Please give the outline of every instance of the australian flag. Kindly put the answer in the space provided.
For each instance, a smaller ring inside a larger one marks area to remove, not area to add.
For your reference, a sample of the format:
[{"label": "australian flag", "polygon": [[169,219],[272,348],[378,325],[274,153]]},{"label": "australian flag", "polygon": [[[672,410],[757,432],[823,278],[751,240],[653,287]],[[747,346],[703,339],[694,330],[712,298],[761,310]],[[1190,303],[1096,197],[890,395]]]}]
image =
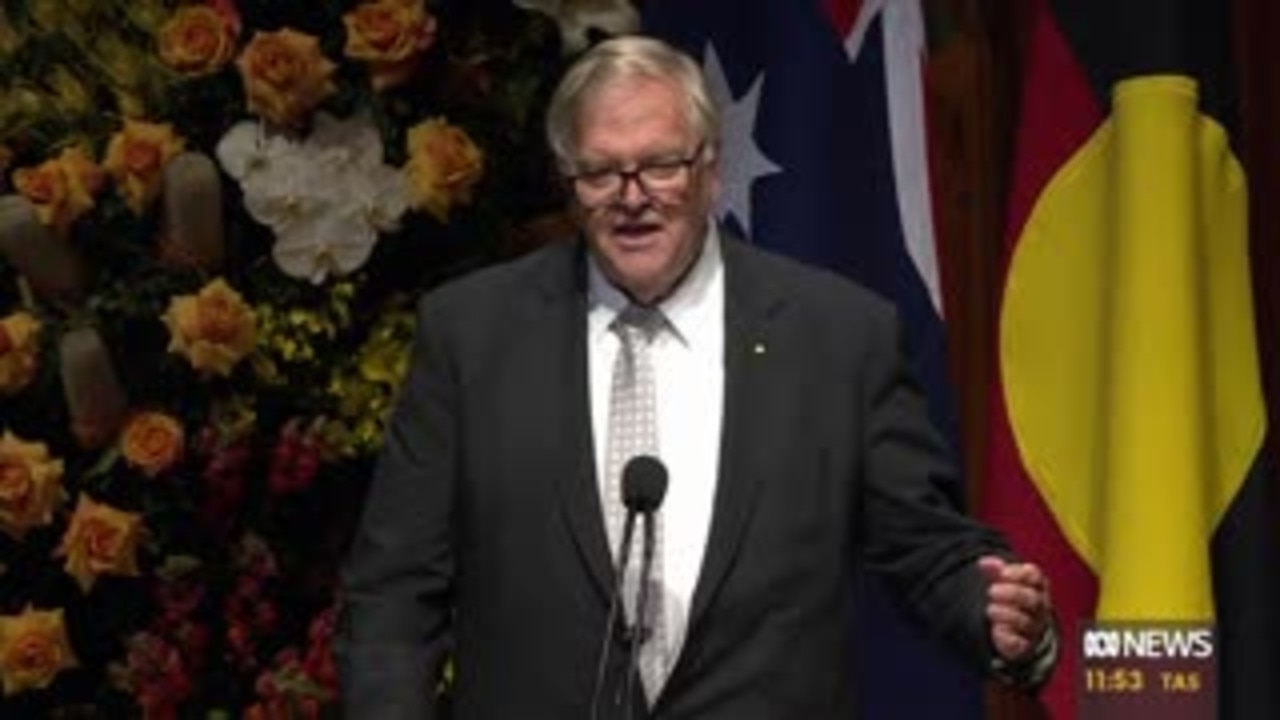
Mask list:
[{"label": "australian flag", "polygon": [[[644,20],[646,32],[665,38],[700,60],[723,113],[721,219],[757,244],[842,273],[897,303],[917,377],[929,392],[933,419],[954,442],[957,434],[946,371],[941,299],[929,195],[922,72],[925,38],[920,0],[647,0]],[[865,582],[860,688],[864,699],[863,717],[874,720],[982,717],[979,678],[899,616],[875,582]],[[959,484],[953,490],[958,502],[963,492]]]}]

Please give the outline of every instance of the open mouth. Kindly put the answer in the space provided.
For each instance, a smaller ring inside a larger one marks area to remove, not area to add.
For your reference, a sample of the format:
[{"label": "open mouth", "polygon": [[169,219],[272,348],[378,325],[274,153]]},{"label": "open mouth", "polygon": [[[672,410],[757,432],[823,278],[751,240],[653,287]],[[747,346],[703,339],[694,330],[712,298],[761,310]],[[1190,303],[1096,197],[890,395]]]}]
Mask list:
[{"label": "open mouth", "polygon": [[614,225],[611,229],[611,234],[620,242],[627,245],[644,243],[653,239],[662,229],[662,224],[655,222],[625,222]]}]

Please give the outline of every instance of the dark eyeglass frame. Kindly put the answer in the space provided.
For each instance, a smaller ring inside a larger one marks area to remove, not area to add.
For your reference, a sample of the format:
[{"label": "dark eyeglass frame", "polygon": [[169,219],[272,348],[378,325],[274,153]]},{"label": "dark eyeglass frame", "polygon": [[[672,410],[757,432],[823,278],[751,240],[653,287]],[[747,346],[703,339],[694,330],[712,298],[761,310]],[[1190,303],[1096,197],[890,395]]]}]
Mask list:
[{"label": "dark eyeglass frame", "polygon": [[[691,174],[694,167],[702,157],[706,149],[706,142],[702,141],[686,156],[645,161],[630,170],[613,167],[607,167],[563,176],[565,181],[572,188],[579,203],[588,208],[595,208],[607,206],[625,195],[628,185],[633,181],[643,194],[651,200],[658,201],[662,199],[646,181],[644,176],[646,172],[661,171],[686,172]],[[602,181],[611,177],[617,179],[617,188],[611,191],[596,190],[585,188],[587,196],[599,192],[599,198],[584,199],[584,182],[595,180]],[[653,182],[652,178],[647,182]]]}]

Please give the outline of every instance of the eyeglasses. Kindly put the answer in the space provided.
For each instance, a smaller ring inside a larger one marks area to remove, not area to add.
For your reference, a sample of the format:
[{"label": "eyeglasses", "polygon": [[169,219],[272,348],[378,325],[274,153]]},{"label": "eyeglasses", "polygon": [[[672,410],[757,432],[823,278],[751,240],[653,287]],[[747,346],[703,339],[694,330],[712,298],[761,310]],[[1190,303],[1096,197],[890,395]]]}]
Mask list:
[{"label": "eyeglasses", "polygon": [[577,199],[582,206],[593,209],[607,205],[624,196],[629,182],[634,181],[642,193],[651,200],[659,202],[670,202],[687,189],[694,164],[701,158],[706,144],[700,142],[693,152],[684,157],[660,158],[641,162],[634,169],[626,170],[615,167],[603,167],[585,170],[565,177],[572,185]]}]

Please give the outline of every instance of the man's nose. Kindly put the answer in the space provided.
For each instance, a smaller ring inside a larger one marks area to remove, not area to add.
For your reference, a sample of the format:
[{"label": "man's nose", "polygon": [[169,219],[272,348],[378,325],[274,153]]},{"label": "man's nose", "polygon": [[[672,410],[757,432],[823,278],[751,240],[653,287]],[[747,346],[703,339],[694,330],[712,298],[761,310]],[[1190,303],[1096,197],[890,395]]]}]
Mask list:
[{"label": "man's nose", "polygon": [[636,208],[645,206],[649,202],[649,197],[638,175],[624,175],[618,196],[618,204],[628,208]]}]

